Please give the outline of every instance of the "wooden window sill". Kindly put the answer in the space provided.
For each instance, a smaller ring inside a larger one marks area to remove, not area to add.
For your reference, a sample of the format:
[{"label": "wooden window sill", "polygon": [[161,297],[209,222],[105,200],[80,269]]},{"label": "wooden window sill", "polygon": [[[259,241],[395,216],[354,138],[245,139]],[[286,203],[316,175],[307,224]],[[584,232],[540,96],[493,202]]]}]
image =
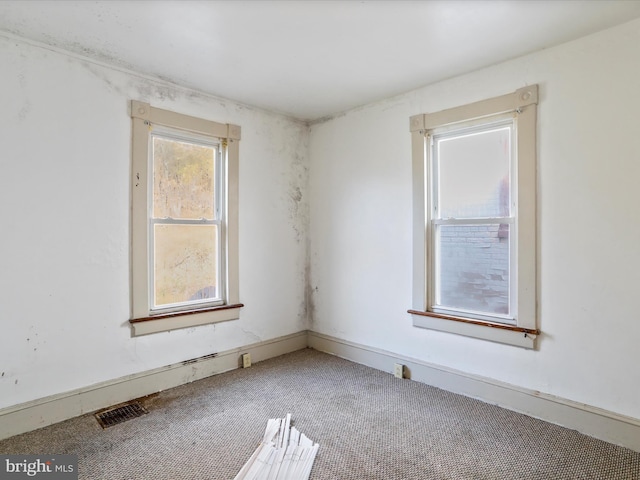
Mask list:
[{"label": "wooden window sill", "polygon": [[540,333],[538,329],[529,329],[510,325],[491,322],[460,317],[446,315],[430,312],[412,310],[408,310],[408,313],[415,315],[419,315],[436,318],[466,323],[483,326],[519,332],[537,336]]},{"label": "wooden window sill", "polygon": [[132,335],[136,336],[202,325],[224,321],[233,320],[239,318],[239,311],[244,305],[239,303],[237,304],[225,305],[193,310],[166,313],[145,317],[129,319],[132,329]]},{"label": "wooden window sill", "polygon": [[232,305],[224,305],[192,310],[181,311],[155,315],[146,317],[131,319],[129,323],[134,323],[157,320],[160,319],[189,315],[223,310],[244,307],[244,304],[234,304]]},{"label": "wooden window sill", "polygon": [[465,336],[531,349],[536,349],[536,339],[541,334],[539,330],[485,321],[411,309],[407,311],[413,316],[413,325],[417,327]]}]

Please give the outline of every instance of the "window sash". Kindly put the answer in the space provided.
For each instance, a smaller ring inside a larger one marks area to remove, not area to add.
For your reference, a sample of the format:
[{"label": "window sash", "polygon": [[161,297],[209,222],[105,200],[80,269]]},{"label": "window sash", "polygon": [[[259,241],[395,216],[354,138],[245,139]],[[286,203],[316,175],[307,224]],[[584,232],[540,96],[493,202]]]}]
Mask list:
[{"label": "window sash", "polygon": [[[149,267],[149,310],[151,314],[159,314],[176,312],[196,308],[224,305],[226,301],[225,297],[226,285],[224,272],[225,268],[224,262],[226,257],[223,238],[224,232],[224,223],[219,220],[186,220],[164,219],[150,219],[149,226],[149,247],[148,251],[149,259],[148,263]],[[202,225],[209,225],[218,227],[217,235],[216,254],[216,269],[215,273],[216,281],[216,297],[209,299],[190,300],[167,304],[156,305],[155,297],[156,293],[155,282],[155,225],[193,225],[197,226]]]},{"label": "window sash", "polygon": [[[448,315],[510,325],[517,325],[517,236],[517,185],[515,181],[517,170],[517,151],[516,138],[517,120],[511,112],[442,128],[436,128],[425,132],[425,139],[428,146],[426,158],[426,169],[429,179],[425,184],[428,188],[425,197],[430,199],[430,206],[426,206],[428,231],[427,260],[427,311]],[[470,216],[441,218],[440,197],[442,191],[439,168],[438,141],[444,139],[452,139],[496,130],[505,127],[509,127],[510,146],[508,171],[509,185],[508,216],[474,217]],[[442,273],[441,269],[442,259],[440,253],[439,227],[449,225],[466,226],[489,225],[492,224],[509,224],[508,273],[508,313],[504,314],[480,311],[451,305],[442,305],[440,301],[442,290]]]},{"label": "window sash", "polygon": [[[225,158],[222,143],[219,138],[191,133],[187,133],[177,129],[150,124],[151,130],[149,136],[148,153],[149,157],[148,162],[149,184],[148,198],[149,218],[160,218],[153,216],[154,170],[154,153],[153,144],[154,138],[158,138],[200,146],[212,148],[214,155],[214,177],[215,181],[214,188],[214,220],[221,220],[225,209],[226,192],[224,190],[224,175],[225,175],[223,158]],[[184,221],[193,219],[181,219],[174,220]]]},{"label": "window sash", "polygon": [[429,147],[428,158],[431,182],[429,188],[431,202],[430,219],[447,218],[482,218],[482,216],[463,216],[459,215],[442,217],[441,194],[445,189],[441,184],[440,160],[438,152],[439,142],[449,140],[483,134],[507,128],[509,132],[510,145],[508,170],[509,186],[509,198],[507,204],[507,214],[502,216],[514,216],[514,200],[517,196],[515,191],[516,185],[514,174],[516,170],[517,160],[516,133],[517,119],[512,113],[492,116],[487,119],[470,121],[454,127],[450,126],[434,129],[426,132],[427,140]]},{"label": "window sash", "polygon": [[[148,297],[149,314],[163,314],[208,307],[224,305],[226,301],[225,268],[226,251],[224,239],[225,231],[224,213],[225,209],[224,172],[222,144],[218,138],[182,131],[167,127],[150,124],[151,131],[149,135],[148,156],[148,222],[149,226],[148,235],[148,276],[149,280]],[[156,295],[155,274],[156,270],[155,229],[156,225],[208,225],[217,226],[217,241],[215,246],[216,256],[216,297],[211,299],[189,300],[166,304],[156,304]],[[214,183],[213,188],[214,200],[214,219],[203,218],[195,219],[166,217],[160,218],[153,216],[155,161],[153,144],[155,138],[159,138],[211,148],[213,152],[213,161]]]},{"label": "window sash", "polygon": [[434,221],[432,230],[431,243],[434,253],[430,274],[431,279],[429,283],[432,287],[430,306],[429,311],[442,314],[515,325],[516,305],[514,299],[516,288],[514,266],[515,262],[513,248],[514,243],[513,234],[509,233],[509,242],[507,251],[508,259],[507,306],[507,312],[503,314],[479,309],[467,308],[462,304],[448,304],[442,300],[445,274],[442,267],[443,260],[442,251],[442,238],[439,227],[448,226],[476,227],[486,225],[500,225],[505,224],[511,227],[514,223],[514,218],[498,218],[493,222],[484,222],[453,220]]}]

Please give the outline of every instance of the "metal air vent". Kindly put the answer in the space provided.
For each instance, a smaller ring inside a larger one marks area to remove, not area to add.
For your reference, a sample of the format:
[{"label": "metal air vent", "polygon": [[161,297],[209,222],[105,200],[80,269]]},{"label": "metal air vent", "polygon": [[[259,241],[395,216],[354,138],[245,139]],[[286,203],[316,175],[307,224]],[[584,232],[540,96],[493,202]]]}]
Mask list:
[{"label": "metal air vent", "polygon": [[130,403],[106,410],[95,414],[95,417],[103,428],[110,427],[141,416],[149,412],[138,402]]}]

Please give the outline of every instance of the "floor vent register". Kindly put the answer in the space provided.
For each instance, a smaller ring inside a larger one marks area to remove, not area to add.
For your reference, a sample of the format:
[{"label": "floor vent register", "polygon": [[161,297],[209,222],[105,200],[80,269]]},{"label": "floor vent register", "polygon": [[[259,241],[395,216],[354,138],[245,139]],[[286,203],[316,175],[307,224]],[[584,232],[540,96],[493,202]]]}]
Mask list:
[{"label": "floor vent register", "polygon": [[103,428],[107,428],[127,421],[131,419],[136,418],[148,413],[148,412],[139,402],[134,402],[124,405],[106,410],[95,414],[96,419]]}]

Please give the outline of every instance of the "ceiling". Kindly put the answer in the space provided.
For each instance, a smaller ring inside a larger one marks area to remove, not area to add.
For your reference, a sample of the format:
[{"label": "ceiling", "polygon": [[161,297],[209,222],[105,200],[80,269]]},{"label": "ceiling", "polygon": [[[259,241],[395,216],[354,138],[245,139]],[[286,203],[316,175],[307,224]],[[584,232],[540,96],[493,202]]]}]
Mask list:
[{"label": "ceiling", "polygon": [[0,5],[0,31],[29,39],[211,94],[306,120],[314,120],[531,52],[553,46],[640,17],[640,0],[591,0],[359,1],[354,0],[222,1],[133,1],[1,0]]}]

